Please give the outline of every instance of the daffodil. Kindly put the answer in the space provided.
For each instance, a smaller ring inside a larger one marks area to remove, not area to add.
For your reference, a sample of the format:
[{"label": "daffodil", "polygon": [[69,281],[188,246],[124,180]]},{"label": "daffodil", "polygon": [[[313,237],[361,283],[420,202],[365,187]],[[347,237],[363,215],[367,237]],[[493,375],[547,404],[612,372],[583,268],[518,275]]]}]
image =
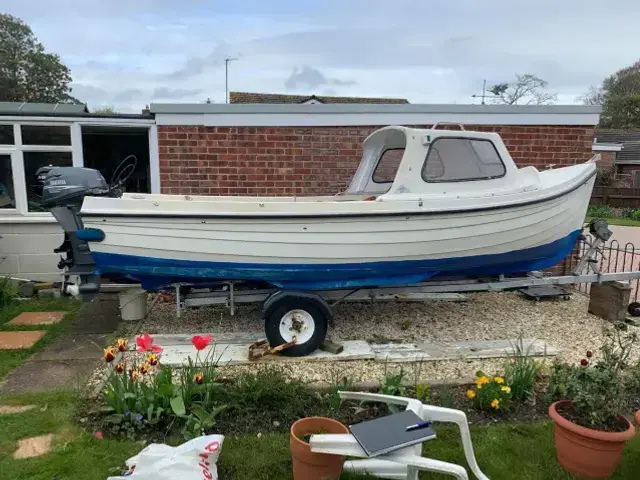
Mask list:
[{"label": "daffodil", "polygon": [[493,379],[495,383],[499,384],[503,384],[504,382],[504,378],[499,376],[497,376]]},{"label": "daffodil", "polygon": [[483,376],[479,378],[475,382],[477,386],[480,387],[485,384],[489,382],[489,379],[485,376]]},{"label": "daffodil", "polygon": [[497,399],[493,399],[495,400],[492,400],[491,404],[490,404],[492,408],[497,409],[499,409],[500,401]]},{"label": "daffodil", "polygon": [[466,394],[469,399],[472,399],[476,397],[476,392],[470,389],[468,390],[467,390]]},{"label": "daffodil", "polygon": [[502,391],[508,394],[509,393],[511,392],[511,388],[508,386],[505,385],[501,387],[501,391]]}]

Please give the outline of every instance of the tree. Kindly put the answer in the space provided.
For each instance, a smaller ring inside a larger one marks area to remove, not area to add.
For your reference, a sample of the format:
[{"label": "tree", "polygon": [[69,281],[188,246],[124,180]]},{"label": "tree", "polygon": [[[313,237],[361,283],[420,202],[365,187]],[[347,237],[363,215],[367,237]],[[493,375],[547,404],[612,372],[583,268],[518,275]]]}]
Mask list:
[{"label": "tree", "polygon": [[38,42],[30,27],[19,19],[8,14],[0,14],[0,101],[8,101],[58,103],[80,103],[70,95],[71,91],[69,84],[71,80],[70,70],[61,62],[59,55],[45,52],[44,46]]},{"label": "tree", "polygon": [[595,106],[604,104],[605,92],[602,86],[590,86],[586,92],[576,99],[585,105],[590,105]]},{"label": "tree", "polygon": [[625,129],[640,128],[640,61],[639,61],[628,67],[623,68],[606,78],[603,82],[601,89],[603,93],[603,107],[600,120],[600,127],[605,128],[621,128]]},{"label": "tree", "polygon": [[500,104],[515,105],[519,104],[530,105],[546,105],[553,104],[557,99],[557,95],[544,91],[547,87],[548,83],[544,80],[533,74],[516,74],[516,81],[511,83],[501,83],[493,86],[488,90],[496,96],[494,102]]},{"label": "tree", "polygon": [[111,115],[116,114],[118,113],[116,109],[114,107],[109,105],[109,106],[102,107],[100,108],[94,109],[92,113],[96,114]]}]

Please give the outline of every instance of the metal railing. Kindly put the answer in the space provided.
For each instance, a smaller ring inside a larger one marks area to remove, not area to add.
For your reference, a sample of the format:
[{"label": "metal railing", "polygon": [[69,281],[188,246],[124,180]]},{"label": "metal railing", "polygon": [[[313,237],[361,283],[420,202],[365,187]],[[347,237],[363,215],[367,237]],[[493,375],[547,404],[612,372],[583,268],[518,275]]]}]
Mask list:
[{"label": "metal railing", "polygon": [[[629,242],[622,244],[614,239],[605,244],[598,252],[594,264],[601,273],[612,273],[636,271],[640,270],[640,248],[635,247],[633,243]],[[563,264],[563,274],[568,275],[576,265],[578,261],[585,253],[589,247],[589,243],[595,239],[589,234],[585,234],[587,241],[581,240],[577,243],[571,255],[566,258]],[[631,301],[637,301],[640,288],[640,279],[633,279],[629,281],[631,288]],[[575,286],[576,290],[588,294],[590,291],[590,284],[586,283],[580,283]]]}]

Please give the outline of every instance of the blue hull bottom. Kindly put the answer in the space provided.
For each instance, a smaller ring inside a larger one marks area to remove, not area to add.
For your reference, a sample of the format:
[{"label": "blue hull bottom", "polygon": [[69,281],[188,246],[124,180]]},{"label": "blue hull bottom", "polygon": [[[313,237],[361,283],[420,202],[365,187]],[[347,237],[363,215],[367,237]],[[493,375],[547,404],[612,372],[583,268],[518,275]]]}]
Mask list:
[{"label": "blue hull bottom", "polygon": [[453,276],[477,276],[521,273],[550,267],[562,261],[572,250],[580,233],[576,230],[564,238],[542,246],[498,254],[438,259],[335,264],[260,264],[190,261],[94,252],[93,257],[101,275],[126,275],[141,282],[144,289],[155,290],[179,282],[199,283],[223,280],[238,280],[264,282],[282,288],[310,291],[351,288],[399,286],[419,283],[440,275]]}]

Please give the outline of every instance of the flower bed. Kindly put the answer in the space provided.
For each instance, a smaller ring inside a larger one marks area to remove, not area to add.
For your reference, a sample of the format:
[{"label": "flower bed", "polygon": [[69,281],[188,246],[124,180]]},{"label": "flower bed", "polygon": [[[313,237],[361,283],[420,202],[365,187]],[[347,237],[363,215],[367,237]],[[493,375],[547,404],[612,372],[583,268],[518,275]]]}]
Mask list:
[{"label": "flower bed", "polygon": [[[90,427],[110,436],[162,441],[167,435],[185,439],[205,433],[233,435],[285,432],[296,419],[311,416],[327,416],[348,424],[390,413],[383,405],[341,402],[337,392],[354,388],[348,375],[337,376],[330,381],[332,386],[326,394],[314,391],[301,381],[289,378],[281,371],[267,365],[255,372],[225,378],[220,375],[213,348],[204,355],[213,339],[208,336],[193,336],[194,354],[181,369],[173,369],[162,364],[162,347],[154,345],[151,336],[145,334],[137,338],[137,353],[127,352],[126,340],[120,339],[104,352],[111,370],[98,404],[93,407],[90,417]],[[430,385],[410,382],[402,369],[398,372],[386,373],[380,382],[380,393],[418,398],[423,402],[462,410],[467,413],[470,423],[489,423],[547,418],[547,408],[554,401],[565,397],[588,371],[598,372],[593,361],[609,361],[618,351],[615,336],[596,356],[590,352],[584,362],[574,365],[559,362],[553,365],[536,360],[523,350],[521,341],[515,348],[516,354],[507,360],[502,371],[489,373],[479,372],[473,385]],[[640,406],[640,363],[625,370],[625,380],[614,394],[621,408],[630,414]],[[589,393],[587,388],[585,395],[594,397],[592,405],[602,401],[599,389]]]}]

